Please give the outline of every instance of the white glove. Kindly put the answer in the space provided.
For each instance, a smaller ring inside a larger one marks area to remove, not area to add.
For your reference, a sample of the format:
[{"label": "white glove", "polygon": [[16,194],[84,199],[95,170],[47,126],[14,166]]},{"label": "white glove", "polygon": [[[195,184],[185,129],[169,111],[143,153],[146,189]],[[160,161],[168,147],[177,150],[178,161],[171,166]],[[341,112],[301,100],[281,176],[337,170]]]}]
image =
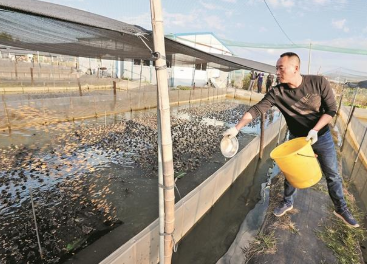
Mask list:
[{"label": "white glove", "polygon": [[223,136],[229,136],[227,137],[232,138],[236,137],[239,132],[235,126],[233,127],[232,127],[227,130],[223,133]]},{"label": "white glove", "polygon": [[318,131],[311,129],[313,130],[310,130],[306,138],[306,142],[307,141],[311,140],[311,145],[312,145],[317,142],[318,138]]}]

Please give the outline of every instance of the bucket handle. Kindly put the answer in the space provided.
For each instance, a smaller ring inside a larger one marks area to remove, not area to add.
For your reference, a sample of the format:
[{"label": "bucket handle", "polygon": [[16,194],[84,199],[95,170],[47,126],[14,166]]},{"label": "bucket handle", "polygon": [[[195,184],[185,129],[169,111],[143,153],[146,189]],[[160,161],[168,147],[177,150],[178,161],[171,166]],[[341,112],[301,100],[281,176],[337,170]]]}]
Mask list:
[{"label": "bucket handle", "polygon": [[296,154],[298,155],[311,158],[316,158],[316,156],[311,156],[299,153]]}]

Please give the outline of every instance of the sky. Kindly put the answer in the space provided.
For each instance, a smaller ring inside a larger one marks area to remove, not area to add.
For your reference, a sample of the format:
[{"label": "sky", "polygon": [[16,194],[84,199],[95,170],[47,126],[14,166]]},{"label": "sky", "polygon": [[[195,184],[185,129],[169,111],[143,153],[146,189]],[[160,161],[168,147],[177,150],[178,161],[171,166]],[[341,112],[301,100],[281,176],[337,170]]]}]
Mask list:
[{"label": "sky", "polygon": [[[211,32],[220,39],[249,43],[270,44],[318,44],[337,47],[367,50],[367,0],[213,0],[161,0],[162,4],[165,34],[178,33]],[[46,0],[49,2],[72,7],[141,26],[147,29],[151,29],[149,0],[58,0]],[[367,76],[367,55],[359,55],[317,51],[311,49],[310,73],[314,74],[326,72],[341,68],[358,71]],[[237,56],[274,65],[280,54],[287,51],[292,51],[299,54],[302,62],[301,69],[303,73],[308,73],[309,49],[259,49],[229,46],[229,48]]]}]

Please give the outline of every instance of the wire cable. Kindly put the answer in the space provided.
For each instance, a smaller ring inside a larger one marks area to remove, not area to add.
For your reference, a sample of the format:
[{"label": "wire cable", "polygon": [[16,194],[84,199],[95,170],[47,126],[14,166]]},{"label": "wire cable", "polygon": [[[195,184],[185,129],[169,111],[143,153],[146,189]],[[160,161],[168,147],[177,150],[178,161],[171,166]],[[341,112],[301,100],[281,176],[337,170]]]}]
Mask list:
[{"label": "wire cable", "polygon": [[293,45],[296,45],[289,37],[283,29],[275,17],[273,13],[267,3],[266,0],[264,0],[264,2],[267,7],[269,11],[273,17],[275,21],[283,33],[287,38]]}]

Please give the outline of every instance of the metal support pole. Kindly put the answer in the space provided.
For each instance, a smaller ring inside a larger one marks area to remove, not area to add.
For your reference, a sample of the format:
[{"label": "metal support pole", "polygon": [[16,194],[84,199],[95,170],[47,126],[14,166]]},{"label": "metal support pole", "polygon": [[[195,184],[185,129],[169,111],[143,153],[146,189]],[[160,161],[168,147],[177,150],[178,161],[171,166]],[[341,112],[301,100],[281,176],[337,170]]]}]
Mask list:
[{"label": "metal support pole", "polygon": [[114,100],[113,107],[113,111],[115,111],[117,98],[117,93],[116,89],[117,91],[116,81],[113,81],[113,88]]},{"label": "metal support pole", "polygon": [[265,114],[263,113],[261,113],[261,129],[260,134],[261,132],[260,137],[260,145],[259,158],[262,159],[263,155],[264,144],[264,140],[265,124]]},{"label": "metal support pole", "polygon": [[280,112],[280,123],[278,133],[278,137],[276,146],[278,146],[280,142],[281,129],[282,125],[282,115]]},{"label": "metal support pole", "polygon": [[340,148],[341,153],[343,151],[345,138],[348,130],[349,125],[353,116],[354,110],[355,110],[355,106],[353,104],[351,111],[351,113],[348,119],[344,133],[342,141]]},{"label": "metal support pole", "polygon": [[310,70],[311,60],[311,53],[312,43],[310,43],[309,50],[308,65],[308,74],[310,74]]},{"label": "metal support pole", "polygon": [[34,220],[35,228],[37,239],[39,250],[40,256],[42,260],[43,258],[43,254],[41,245],[40,240],[38,227],[36,217],[35,208],[33,198],[32,191],[31,187],[29,187],[29,191],[31,200],[32,211]]},{"label": "metal support pole", "polygon": [[367,133],[367,126],[366,128],[360,144],[356,157],[354,161],[354,162],[351,173],[351,180],[352,182],[353,173],[355,166],[358,160],[359,156],[364,140]]}]

